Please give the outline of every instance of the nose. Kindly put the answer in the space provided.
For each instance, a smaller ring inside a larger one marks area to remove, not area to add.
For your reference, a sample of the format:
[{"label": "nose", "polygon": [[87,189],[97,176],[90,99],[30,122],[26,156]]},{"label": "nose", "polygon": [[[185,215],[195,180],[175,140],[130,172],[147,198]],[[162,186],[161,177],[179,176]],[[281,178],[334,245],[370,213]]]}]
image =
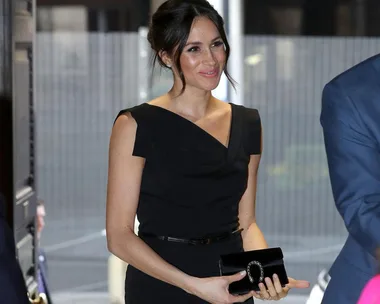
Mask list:
[{"label": "nose", "polygon": [[214,66],[217,62],[215,55],[212,51],[213,50],[208,49],[204,51],[203,58],[203,63],[205,64]]}]

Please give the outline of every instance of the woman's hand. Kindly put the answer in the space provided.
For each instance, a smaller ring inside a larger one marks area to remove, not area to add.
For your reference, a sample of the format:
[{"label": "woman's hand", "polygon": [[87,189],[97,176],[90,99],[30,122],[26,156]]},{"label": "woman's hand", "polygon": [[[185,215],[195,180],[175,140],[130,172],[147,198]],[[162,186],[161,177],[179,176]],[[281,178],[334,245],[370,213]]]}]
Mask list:
[{"label": "woman's hand", "polygon": [[296,280],[292,278],[288,277],[289,283],[284,287],[282,287],[279,279],[276,273],[273,277],[273,282],[269,277],[265,278],[265,282],[267,286],[266,289],[265,284],[261,283],[259,284],[260,292],[252,292],[254,297],[258,299],[265,300],[279,300],[287,296],[288,293],[291,288],[307,288],[311,285],[309,282],[302,280]]},{"label": "woman's hand", "polygon": [[252,292],[244,295],[236,296],[230,294],[228,288],[230,283],[243,279],[247,273],[244,271],[230,276],[225,276],[205,278],[195,278],[191,285],[190,293],[210,303],[215,304],[224,304],[241,303],[245,301],[253,296]]}]

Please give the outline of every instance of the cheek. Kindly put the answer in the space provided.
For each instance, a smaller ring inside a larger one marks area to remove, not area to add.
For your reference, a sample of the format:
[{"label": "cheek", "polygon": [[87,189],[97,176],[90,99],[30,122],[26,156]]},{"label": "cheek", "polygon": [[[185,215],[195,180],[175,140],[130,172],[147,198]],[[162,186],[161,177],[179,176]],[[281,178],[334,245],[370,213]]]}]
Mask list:
[{"label": "cheek", "polygon": [[181,60],[181,67],[184,73],[186,73],[186,71],[189,71],[195,68],[199,65],[201,61],[199,57],[199,56],[186,55],[182,55]]},{"label": "cheek", "polygon": [[222,49],[215,52],[215,57],[219,63],[224,64],[225,64],[226,60],[226,53],[224,49]]}]

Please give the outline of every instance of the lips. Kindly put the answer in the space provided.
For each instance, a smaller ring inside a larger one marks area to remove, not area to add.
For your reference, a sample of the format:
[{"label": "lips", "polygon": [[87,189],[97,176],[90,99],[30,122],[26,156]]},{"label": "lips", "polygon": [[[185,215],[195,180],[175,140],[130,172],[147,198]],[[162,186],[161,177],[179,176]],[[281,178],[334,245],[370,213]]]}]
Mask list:
[{"label": "lips", "polygon": [[200,72],[201,75],[205,77],[214,77],[218,76],[219,72],[219,70],[217,67],[216,69],[208,70],[209,71],[204,71]]}]

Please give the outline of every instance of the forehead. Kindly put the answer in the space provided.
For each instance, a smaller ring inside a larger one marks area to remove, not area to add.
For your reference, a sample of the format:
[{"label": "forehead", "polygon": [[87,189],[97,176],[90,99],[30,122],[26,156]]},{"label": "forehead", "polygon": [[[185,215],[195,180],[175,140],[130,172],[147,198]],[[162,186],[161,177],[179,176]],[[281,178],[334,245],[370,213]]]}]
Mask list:
[{"label": "forehead", "polygon": [[219,36],[220,34],[216,26],[215,25],[209,18],[205,17],[198,17],[194,19],[189,35],[188,39],[188,43],[194,40],[200,41],[209,40],[211,40]]}]

